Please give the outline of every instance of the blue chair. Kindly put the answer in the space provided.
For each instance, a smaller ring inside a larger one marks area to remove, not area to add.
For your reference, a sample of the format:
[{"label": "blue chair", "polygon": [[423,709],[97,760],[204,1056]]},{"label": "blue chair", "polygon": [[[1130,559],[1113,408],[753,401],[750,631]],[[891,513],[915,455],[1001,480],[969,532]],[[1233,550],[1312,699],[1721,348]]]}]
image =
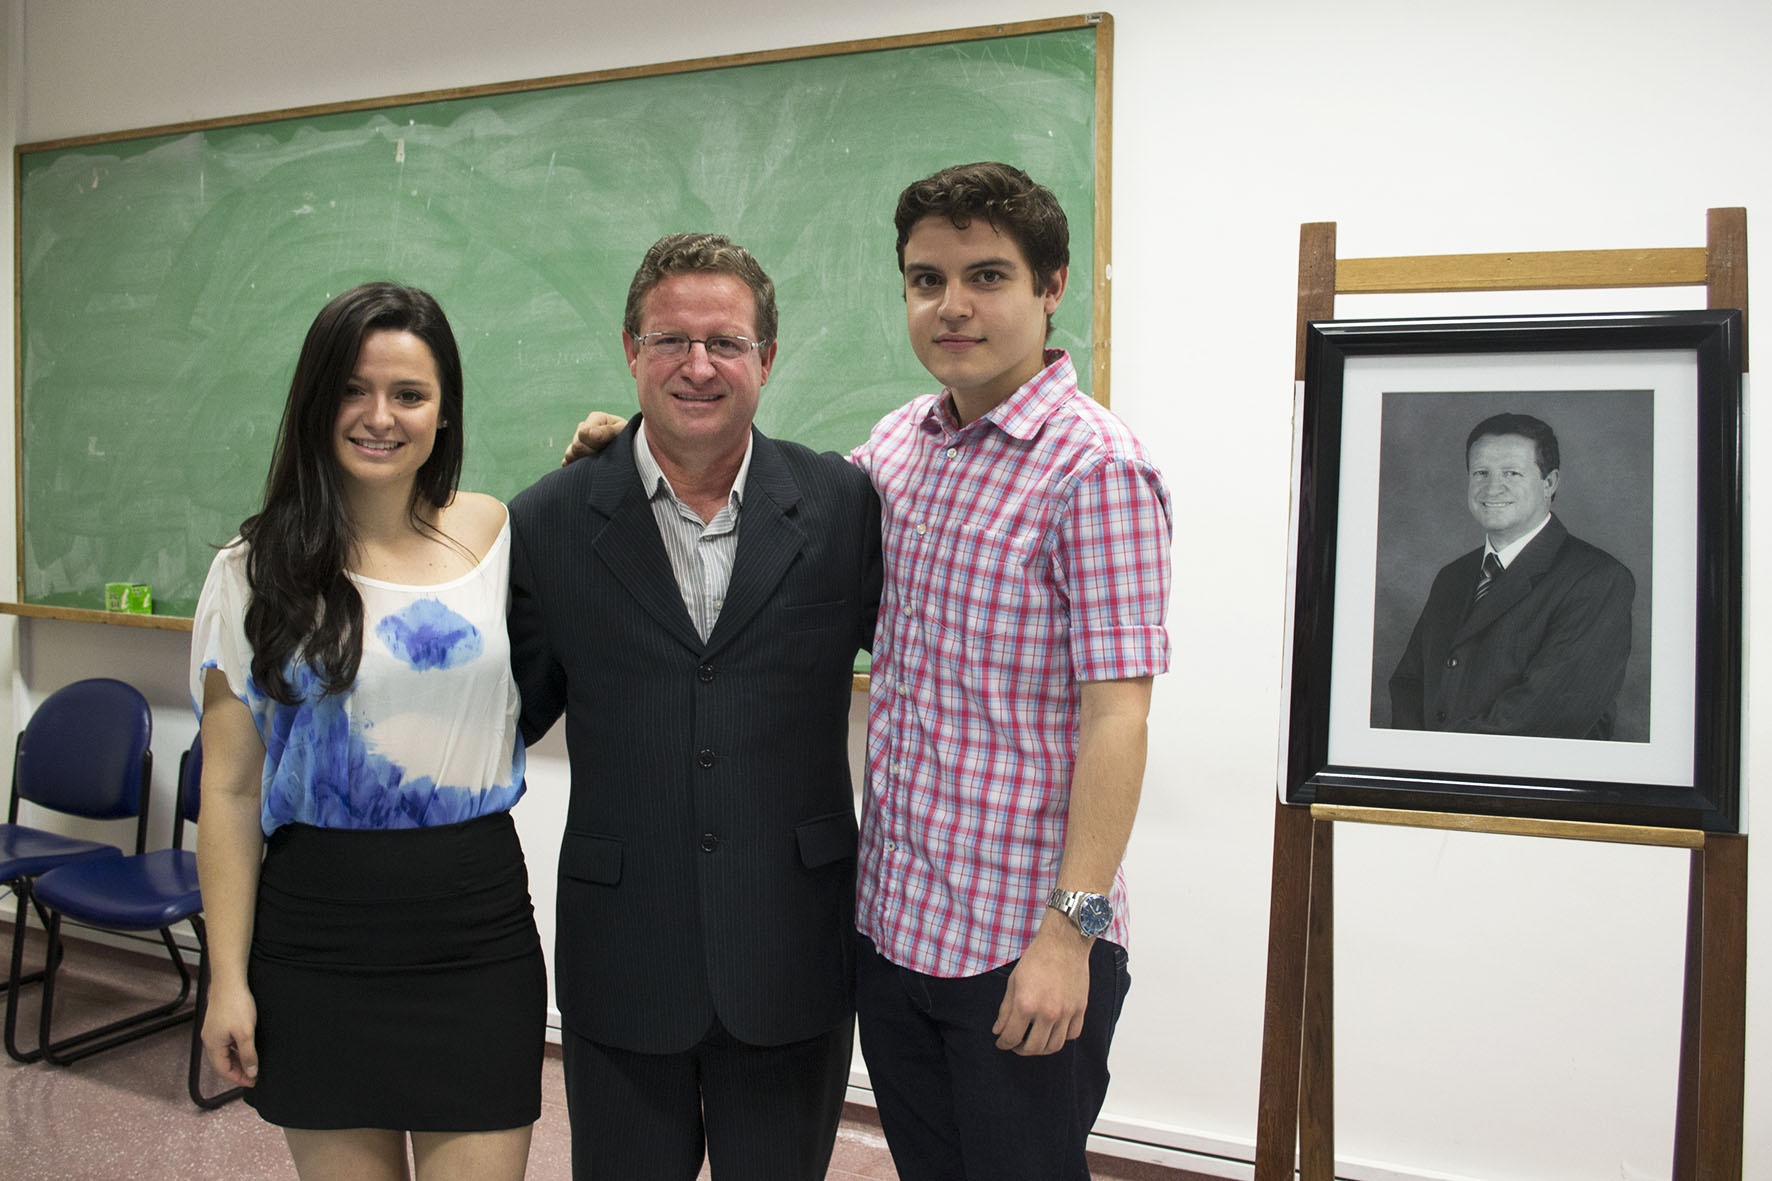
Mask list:
[{"label": "blue chair", "polygon": [[[123,850],[112,844],[66,836],[18,824],[21,801],[68,816],[107,820],[135,819],[134,851],[140,853],[145,847],[151,764],[151,712],[147,700],[134,688],[111,678],[81,680],[57,690],[42,702],[17,738],[7,823],[0,826],[0,881],[17,898],[6,990],[4,1041],[8,1055],[20,1062],[33,1062],[42,1056],[41,1049],[21,1050],[16,1043],[17,1006],[22,987],[44,980],[45,971],[23,972],[23,955],[34,880],[56,867],[94,860],[121,859]],[[41,904],[35,907],[46,927],[48,921]],[[46,958],[46,969],[53,961],[53,949]]]},{"label": "blue chair", "polygon": [[[46,925],[51,955],[44,982],[40,1015],[39,1045],[46,1060],[61,1066],[189,1020],[192,1024],[187,1084],[192,1100],[205,1109],[218,1107],[241,1094],[239,1087],[206,1097],[199,1086],[203,1054],[200,1032],[208,990],[207,947],[195,854],[182,848],[184,825],[200,820],[201,740],[196,738],[180,759],[179,800],[170,848],[126,857],[95,859],[54,869],[42,875],[36,883],[35,896],[47,913]],[[179,976],[179,991],[173,1000],[55,1042],[51,1029],[60,956],[60,931],[63,919],[89,927],[117,931],[157,931]],[[186,1008],[193,980],[171,930],[179,922],[189,922],[197,941],[196,999]]]}]

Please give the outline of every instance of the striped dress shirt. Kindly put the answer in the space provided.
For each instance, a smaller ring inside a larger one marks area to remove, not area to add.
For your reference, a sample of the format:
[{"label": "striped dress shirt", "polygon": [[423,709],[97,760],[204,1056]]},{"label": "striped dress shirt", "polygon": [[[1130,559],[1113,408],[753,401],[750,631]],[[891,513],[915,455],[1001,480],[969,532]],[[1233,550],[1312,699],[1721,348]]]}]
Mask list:
[{"label": "striped dress shirt", "polygon": [[643,424],[636,430],[634,451],[636,468],[645,489],[689,617],[704,642],[711,633],[723,605],[737,551],[739,514],[751,458],[750,442],[726,503],[710,522],[703,522],[694,510],[680,500],[650,451]]}]

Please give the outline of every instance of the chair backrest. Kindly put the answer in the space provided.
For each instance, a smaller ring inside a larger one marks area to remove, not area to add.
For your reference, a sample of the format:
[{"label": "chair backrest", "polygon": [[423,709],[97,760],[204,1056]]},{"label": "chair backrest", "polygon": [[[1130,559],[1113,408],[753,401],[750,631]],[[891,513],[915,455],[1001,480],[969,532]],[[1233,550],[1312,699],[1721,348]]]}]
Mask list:
[{"label": "chair backrest", "polygon": [[59,812],[95,819],[138,818],[137,852],[143,845],[151,774],[151,711],[146,698],[132,686],[109,677],[80,680],[53,692],[41,703],[19,735],[15,755],[11,812],[15,818],[19,799]]},{"label": "chair backrest", "polygon": [[177,806],[172,833],[172,848],[182,848],[183,830],[185,823],[198,823],[201,803],[200,785],[202,766],[201,734],[194,738],[186,751],[181,754],[179,773]]}]

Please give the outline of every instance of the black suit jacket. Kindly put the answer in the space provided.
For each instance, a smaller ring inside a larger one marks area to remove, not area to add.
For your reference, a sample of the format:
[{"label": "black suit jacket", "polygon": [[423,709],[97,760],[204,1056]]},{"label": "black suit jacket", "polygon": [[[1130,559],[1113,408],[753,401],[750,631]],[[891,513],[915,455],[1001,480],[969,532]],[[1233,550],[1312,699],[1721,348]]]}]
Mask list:
[{"label": "black suit jacket", "polygon": [[708,1032],[715,1014],[741,1042],[783,1045],[833,1030],[851,1014],[853,898],[857,833],[847,739],[854,656],[871,642],[882,577],[879,504],[865,476],[842,459],[755,434],[729,590],[712,635],[703,643],[691,623],[633,461],[636,420],[603,453],[548,475],[513,500],[510,635],[526,740],[537,740],[565,711],[572,787],[559,864],[555,971],[558,1002],[566,1028],[599,1043],[650,1054],[685,1051]]},{"label": "black suit jacket", "polygon": [[1571,536],[1555,515],[1478,600],[1474,599],[1484,553],[1481,546],[1444,566],[1436,577],[1402,659],[1390,681],[1393,727],[1608,740],[1612,735],[1617,698],[1630,652],[1634,578],[1621,563],[1596,547]]}]

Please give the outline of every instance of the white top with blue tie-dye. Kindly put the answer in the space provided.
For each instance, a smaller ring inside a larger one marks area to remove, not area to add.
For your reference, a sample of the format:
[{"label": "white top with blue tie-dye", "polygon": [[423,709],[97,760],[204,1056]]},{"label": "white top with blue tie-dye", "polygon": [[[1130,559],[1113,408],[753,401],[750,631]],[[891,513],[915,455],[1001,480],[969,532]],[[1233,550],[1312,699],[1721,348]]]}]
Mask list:
[{"label": "white top with blue tie-dye", "polygon": [[252,714],[266,750],[260,819],[266,836],[289,821],[330,828],[381,829],[445,825],[509,809],[524,792],[525,753],[517,728],[519,697],[510,669],[506,627],[510,534],[508,522],[475,570],[450,583],[412,587],[350,574],[363,600],[366,626],[357,683],[345,694],[322,696],[316,675],[305,662],[294,662],[290,678],[303,700],[287,707],[266,696],[250,677],[251,649],[244,632],[247,547],[237,541],[216,556],[200,597],[194,623],[190,686],[200,714],[204,671],[217,667]]}]

